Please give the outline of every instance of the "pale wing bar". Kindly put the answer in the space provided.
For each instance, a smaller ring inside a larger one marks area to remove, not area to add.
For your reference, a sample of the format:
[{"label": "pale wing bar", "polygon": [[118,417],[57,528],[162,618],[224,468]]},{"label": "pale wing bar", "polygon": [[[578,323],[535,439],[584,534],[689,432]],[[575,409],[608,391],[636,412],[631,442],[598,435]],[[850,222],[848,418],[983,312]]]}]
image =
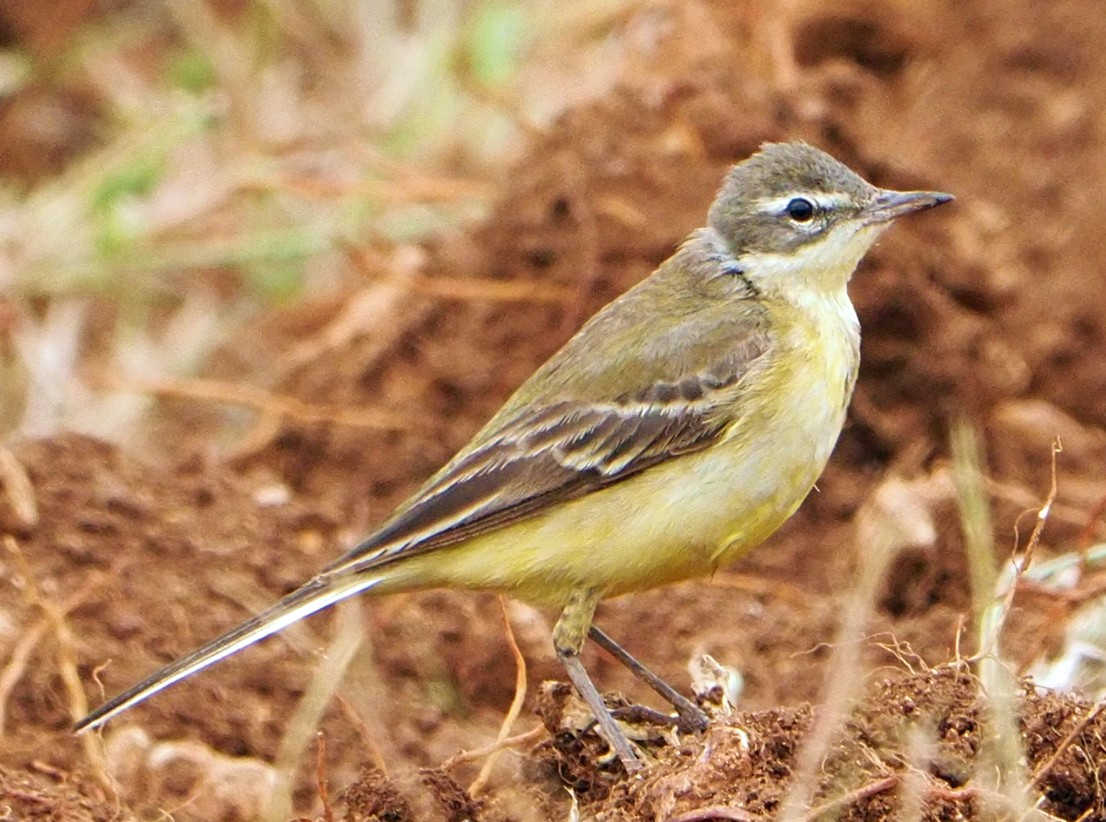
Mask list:
[{"label": "pale wing bar", "polygon": [[[508,421],[492,440],[460,460],[422,492],[420,498],[324,572],[329,574],[355,565],[365,572],[399,558],[442,548],[536,514],[553,504],[572,499],[623,480],[663,461],[704,448],[721,434],[725,426],[714,412],[721,392],[733,389],[755,356],[725,374],[716,371],[686,378],[674,383],[660,383],[616,402],[587,404],[563,401]],[[758,356],[764,349],[751,348]]]}]

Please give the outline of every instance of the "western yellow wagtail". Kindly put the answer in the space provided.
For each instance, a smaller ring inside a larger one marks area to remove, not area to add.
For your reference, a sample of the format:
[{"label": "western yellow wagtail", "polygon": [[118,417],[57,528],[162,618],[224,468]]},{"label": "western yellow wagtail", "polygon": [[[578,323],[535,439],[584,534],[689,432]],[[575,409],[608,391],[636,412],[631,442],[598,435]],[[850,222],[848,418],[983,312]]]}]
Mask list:
[{"label": "western yellow wagtail", "polygon": [[102,705],[78,723],[77,732],[96,727],[158,691],[325,607],[358,593],[382,594],[440,587],[497,591],[562,611],[553,633],[554,650],[626,769],[640,768],[640,761],[581,664],[579,654],[589,634],[670,700],[687,726],[703,728],[707,719],[695,705],[651,674],[591,623],[598,601],[711,572],[768,538],[797,508],[822,472],[842,428],[859,367],[859,324],[846,287],[860,259],[894,218],[951,201],[950,194],[877,189],[824,152],[803,143],[769,144],[731,169],[709,211],[707,227],[696,230],[652,275],[599,312],[521,387],[474,438],[380,527],[352,550],[273,606]]}]

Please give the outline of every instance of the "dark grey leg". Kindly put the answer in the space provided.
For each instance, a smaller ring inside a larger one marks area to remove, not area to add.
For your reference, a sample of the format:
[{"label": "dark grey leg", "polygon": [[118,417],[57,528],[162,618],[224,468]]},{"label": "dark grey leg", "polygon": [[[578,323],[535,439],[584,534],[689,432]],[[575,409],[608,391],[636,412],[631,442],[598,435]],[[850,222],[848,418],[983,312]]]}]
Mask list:
[{"label": "dark grey leg", "polygon": [[587,637],[599,596],[597,592],[588,590],[576,593],[567,604],[553,630],[554,648],[576,690],[595,716],[600,729],[628,773],[633,773],[643,767],[627,739],[607,708],[602,697],[592,682],[579,658],[580,652]]},{"label": "dark grey leg", "polygon": [[591,639],[598,645],[616,658],[664,699],[674,707],[680,718],[680,730],[703,732],[708,726],[709,720],[706,714],[696,705],[643,665],[627,651],[595,625],[591,623],[588,633]]}]

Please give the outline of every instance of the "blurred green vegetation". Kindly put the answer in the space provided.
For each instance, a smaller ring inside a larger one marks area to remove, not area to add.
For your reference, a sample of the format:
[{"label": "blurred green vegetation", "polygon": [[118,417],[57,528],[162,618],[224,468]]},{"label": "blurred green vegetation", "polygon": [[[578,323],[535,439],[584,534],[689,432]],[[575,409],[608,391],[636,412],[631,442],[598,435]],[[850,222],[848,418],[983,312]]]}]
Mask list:
[{"label": "blurred green vegetation", "polygon": [[[22,334],[40,351],[50,350],[57,327],[47,322],[48,304],[56,300],[88,301],[89,310],[72,314],[63,337],[90,345],[89,323],[96,322],[103,356],[122,369],[120,340],[143,349],[148,369],[194,369],[233,327],[220,326],[181,363],[157,326],[198,299],[216,302],[219,316],[239,322],[275,304],[357,286],[363,273],[353,269],[343,250],[363,243],[415,243],[484,214],[505,161],[522,146],[515,84],[542,29],[542,5],[496,0],[383,2],[379,0],[213,0],[170,2],[111,6],[50,40],[57,46],[38,54],[16,42],[0,51],[0,95],[9,106],[0,139],[20,150],[0,165],[0,288]],[[23,356],[30,343],[14,340],[5,353],[6,390],[21,392],[36,381],[13,375],[40,367]],[[52,380],[75,379],[84,351],[63,358],[73,370]],[[9,395],[0,402],[9,411],[21,404]]]},{"label": "blurred green vegetation", "polygon": [[[479,213],[484,188],[471,197],[409,206],[391,163],[409,163],[427,176],[494,175],[496,162],[516,134],[508,118],[482,97],[510,85],[530,36],[522,6],[493,0],[469,3],[357,3],[329,0],[297,5],[252,0],[222,14],[206,3],[126,7],[82,27],[53,59],[35,64],[22,87],[48,77],[51,87],[81,95],[94,113],[95,148],[75,153],[60,175],[25,190],[6,180],[0,193],[9,258],[8,295],[28,296],[124,290],[171,291],[158,277],[190,267],[226,268],[248,296],[288,298],[304,288],[304,260],[341,242],[376,236],[409,242]],[[363,180],[394,184],[397,192],[386,202]],[[217,231],[208,223],[218,212]]]}]

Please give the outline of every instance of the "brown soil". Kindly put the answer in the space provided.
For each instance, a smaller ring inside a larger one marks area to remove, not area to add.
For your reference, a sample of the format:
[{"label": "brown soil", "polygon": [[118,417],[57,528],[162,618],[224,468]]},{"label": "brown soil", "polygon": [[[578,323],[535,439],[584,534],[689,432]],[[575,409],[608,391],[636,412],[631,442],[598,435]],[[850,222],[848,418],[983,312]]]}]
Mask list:
[{"label": "brown soil", "polygon": [[[443,765],[459,751],[490,744],[511,700],[516,672],[495,597],[441,591],[363,603],[367,636],[320,728],[326,750],[299,763],[295,801],[299,813],[321,817],[324,776],[335,816],[347,819],[567,819],[574,802],[585,819],[770,819],[793,792],[802,745],[831,711],[818,703],[832,668],[834,633],[866,557],[855,516],[892,475],[931,488],[936,541],[898,554],[867,626],[860,703],[848,713],[808,791],[822,813],[853,819],[979,817],[1011,813],[1013,774],[994,778],[996,728],[960,655],[971,654],[969,578],[953,496],[940,491],[951,421],[965,416],[985,431],[999,556],[1009,556],[1019,515],[1046,497],[1051,441],[1060,434],[1059,491],[1039,552],[1071,550],[1106,487],[1106,286],[1101,181],[1106,170],[1106,17],[1088,0],[848,3],[786,21],[798,65],[770,61],[770,22],[739,3],[665,4],[663,63],[609,97],[563,116],[512,172],[497,209],[476,231],[431,247],[424,275],[444,280],[493,279],[568,289],[570,300],[504,302],[406,295],[375,332],[301,358],[341,306],[273,314],[227,349],[218,373],[283,364],[280,391],[313,402],[403,412],[409,432],[289,422],[225,460],[207,456],[205,416],[183,401],[164,404],[143,458],[75,435],[12,446],[32,482],[38,520],[20,514],[10,474],[0,514],[6,537],[0,629],[7,648],[0,802],[14,819],[149,819],[164,809],[176,819],[255,819],[263,780],[332,628],[324,614],[142,704],[105,732],[116,788],[100,785],[96,760],[68,730],[80,705],[64,672],[75,671],[90,703],[129,684],[302,582],[385,515],[462,444],[516,386],[595,309],[650,272],[702,218],[726,167],[769,139],[802,138],[821,145],[881,185],[951,189],[958,203],[898,226],[864,262],[852,289],[864,330],[863,365],[851,419],[819,490],[769,544],[717,578],[605,602],[599,623],[673,683],[687,684],[687,661],[705,652],[744,674],[742,699],[700,738],[643,730],[654,763],[632,780],[620,773],[590,730],[565,720],[567,691],[539,684],[561,676],[547,642],[552,615],[513,605],[509,613],[529,667],[529,701],[515,734],[543,722],[549,733],[500,758],[481,797],[465,792],[481,762]],[[1025,690],[1016,706],[1027,775],[1046,812],[1062,819],[1106,819],[1104,720],[1077,698]],[[1004,647],[1019,667],[1054,645],[1075,602],[1031,590],[1014,601]],[[601,687],[653,706],[652,696],[611,660],[590,650],[585,660]]]}]

